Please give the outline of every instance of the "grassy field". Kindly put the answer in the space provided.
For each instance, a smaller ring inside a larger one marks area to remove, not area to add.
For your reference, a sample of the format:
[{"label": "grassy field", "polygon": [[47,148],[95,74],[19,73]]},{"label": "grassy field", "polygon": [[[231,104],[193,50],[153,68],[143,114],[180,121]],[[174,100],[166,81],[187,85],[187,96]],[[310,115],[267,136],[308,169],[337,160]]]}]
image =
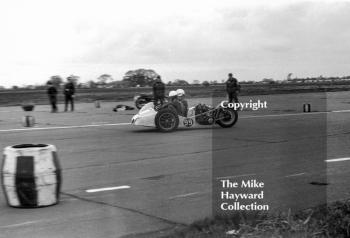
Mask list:
[{"label": "grassy field", "polygon": [[[271,94],[294,93],[329,91],[345,91],[350,90],[350,85],[332,84],[288,84],[260,85],[256,84],[254,85],[242,85],[241,95],[256,95]],[[81,102],[91,102],[95,100],[112,101],[123,101],[132,100],[134,96],[140,93],[151,93],[152,89],[148,86],[143,88],[125,88],[121,89],[117,88],[107,89],[78,89],[76,95],[76,101]],[[13,106],[20,105],[24,103],[45,104],[49,104],[45,90],[5,90],[0,92],[0,106]],[[222,85],[216,85],[207,87],[199,86],[190,86],[182,87],[185,90],[188,97],[196,97],[225,96],[225,87]],[[63,95],[61,89],[58,97],[59,102],[63,102]],[[168,86],[167,91],[173,90],[181,87],[176,87]]]},{"label": "grassy field", "polygon": [[268,214],[256,214],[235,213],[230,216],[222,217],[207,218],[200,221],[195,222],[187,227],[177,227],[172,230],[149,234],[141,238],[149,237],[168,238],[226,238],[230,237],[251,238],[322,238],[337,237],[341,238],[350,237],[350,200],[333,202],[329,205],[322,205],[293,213],[290,210],[284,213]]}]

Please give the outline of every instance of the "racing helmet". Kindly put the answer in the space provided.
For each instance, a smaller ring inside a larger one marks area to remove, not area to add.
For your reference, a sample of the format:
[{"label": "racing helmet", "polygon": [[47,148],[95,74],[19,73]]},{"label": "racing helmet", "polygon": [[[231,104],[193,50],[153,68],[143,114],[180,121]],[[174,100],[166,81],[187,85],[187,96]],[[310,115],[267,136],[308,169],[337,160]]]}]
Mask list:
[{"label": "racing helmet", "polygon": [[177,92],[174,90],[173,90],[169,92],[169,97],[172,97],[177,96]]},{"label": "racing helmet", "polygon": [[185,95],[185,91],[182,89],[178,89],[176,90],[177,96],[184,96]]}]

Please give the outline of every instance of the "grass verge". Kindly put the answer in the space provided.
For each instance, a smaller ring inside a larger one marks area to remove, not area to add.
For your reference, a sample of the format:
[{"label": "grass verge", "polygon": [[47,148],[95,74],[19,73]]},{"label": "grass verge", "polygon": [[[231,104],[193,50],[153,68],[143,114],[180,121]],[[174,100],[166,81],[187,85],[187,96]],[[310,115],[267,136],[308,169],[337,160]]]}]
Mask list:
[{"label": "grass verge", "polygon": [[257,213],[253,214],[237,213],[230,216],[220,216],[195,222],[188,227],[176,230],[169,234],[161,237],[164,238],[211,238],[234,237],[247,238],[260,237],[264,238],[279,237],[295,238],[322,237],[332,238],[337,237],[341,238],[350,237],[350,199],[348,200],[335,202],[328,205],[321,205],[292,214],[290,210],[286,213],[270,214],[261,214]]}]

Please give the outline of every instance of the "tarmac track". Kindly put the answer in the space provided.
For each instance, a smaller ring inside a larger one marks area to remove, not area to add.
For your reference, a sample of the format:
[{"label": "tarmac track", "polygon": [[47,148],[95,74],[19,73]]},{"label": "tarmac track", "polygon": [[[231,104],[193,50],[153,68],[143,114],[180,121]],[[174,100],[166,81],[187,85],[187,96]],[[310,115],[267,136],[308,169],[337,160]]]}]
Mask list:
[{"label": "tarmac track", "polygon": [[[22,143],[48,143],[56,145],[63,170],[63,183],[61,201],[58,205],[40,209],[16,209],[8,207],[1,193],[0,198],[0,237],[121,237],[125,236],[132,237],[147,233],[153,238],[155,231],[171,229],[175,226],[187,225],[196,220],[212,215],[217,187],[212,185],[224,178],[229,178],[238,181],[242,179],[257,179],[265,182],[265,203],[269,204],[272,210],[301,209],[329,201],[348,198],[349,194],[350,147],[350,127],[349,123],[350,115],[346,92],[340,93],[257,96],[252,99],[268,100],[268,109],[241,112],[239,121],[236,126],[230,129],[213,128],[185,129],[170,133],[160,133],[152,129],[135,128],[127,124],[134,112],[130,111],[115,113],[110,110],[115,103],[102,103],[102,109],[95,109],[92,104],[79,104],[75,113],[66,113],[50,114],[47,106],[36,107],[35,116],[39,124],[25,131],[19,124],[22,113],[15,107],[0,108],[0,147]],[[311,102],[314,113],[302,113],[302,102]],[[198,102],[213,103],[209,99],[190,99],[190,105]],[[86,192],[90,189],[104,189],[113,187],[114,190]],[[251,99],[246,97],[242,101]],[[332,159],[346,158],[342,160]]]}]

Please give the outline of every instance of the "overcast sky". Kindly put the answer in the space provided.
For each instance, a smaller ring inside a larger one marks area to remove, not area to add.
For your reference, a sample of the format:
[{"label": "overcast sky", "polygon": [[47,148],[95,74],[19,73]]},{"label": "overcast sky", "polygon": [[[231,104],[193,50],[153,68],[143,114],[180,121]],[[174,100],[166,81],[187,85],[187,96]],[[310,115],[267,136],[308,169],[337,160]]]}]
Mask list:
[{"label": "overcast sky", "polygon": [[337,76],[350,75],[350,1],[307,1],[277,0],[273,1],[197,0],[58,0],[1,0],[0,5],[0,28],[2,32],[0,39],[0,84],[4,86],[45,83],[51,75],[60,75],[64,77],[73,74],[81,76],[81,81],[95,80],[101,74],[111,74],[115,80],[121,80],[126,71],[139,68],[154,69],[166,81],[180,78],[191,82],[195,80],[223,80],[230,71],[240,80],[260,80],[264,78],[284,79],[288,73],[298,76]]}]

